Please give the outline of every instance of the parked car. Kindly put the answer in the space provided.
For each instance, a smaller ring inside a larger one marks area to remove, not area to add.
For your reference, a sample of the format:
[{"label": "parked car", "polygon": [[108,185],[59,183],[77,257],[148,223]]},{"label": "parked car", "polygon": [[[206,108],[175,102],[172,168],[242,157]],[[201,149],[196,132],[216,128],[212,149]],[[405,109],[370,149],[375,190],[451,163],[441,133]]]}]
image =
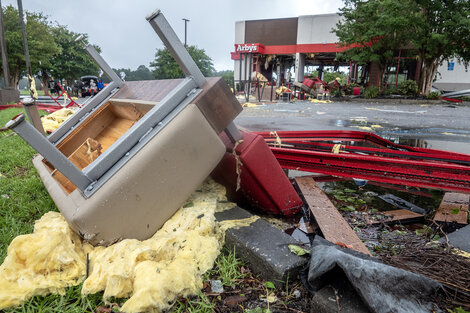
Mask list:
[{"label": "parked car", "polygon": [[90,96],[94,96],[99,91],[97,86],[98,82],[98,76],[88,75],[86,76],[82,76],[81,79],[81,97]]}]

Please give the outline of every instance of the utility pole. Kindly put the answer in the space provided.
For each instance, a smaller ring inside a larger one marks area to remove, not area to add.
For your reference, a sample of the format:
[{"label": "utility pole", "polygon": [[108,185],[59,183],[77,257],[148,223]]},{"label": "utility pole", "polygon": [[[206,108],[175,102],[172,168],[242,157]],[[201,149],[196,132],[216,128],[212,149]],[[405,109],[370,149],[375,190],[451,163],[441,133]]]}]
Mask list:
[{"label": "utility pole", "polygon": [[19,91],[11,85],[9,67],[7,49],[4,26],[3,17],[3,12],[1,2],[0,2],[0,48],[2,56],[2,65],[3,71],[4,85],[0,92],[0,104],[6,104],[10,102],[19,102]]},{"label": "utility pole", "polygon": [[3,21],[3,11],[1,3],[1,0],[0,1],[0,10],[1,8],[0,15],[0,45],[2,57],[2,63],[4,82],[4,88],[9,90],[10,86],[10,79],[8,59],[7,54],[7,50],[5,38],[4,24]]},{"label": "utility pole", "polygon": [[187,24],[190,20],[185,18],[181,19],[184,21],[185,25],[185,33],[184,46],[187,47]]},{"label": "utility pole", "polygon": [[24,49],[27,72],[27,77],[29,84],[31,96],[32,100],[22,101],[27,115],[30,121],[37,130],[45,136],[45,133],[42,124],[35,102],[32,85],[33,83],[33,79],[29,53],[26,34],[23,11],[22,0],[17,0],[18,5],[19,17],[19,21],[23,39],[23,43]]}]

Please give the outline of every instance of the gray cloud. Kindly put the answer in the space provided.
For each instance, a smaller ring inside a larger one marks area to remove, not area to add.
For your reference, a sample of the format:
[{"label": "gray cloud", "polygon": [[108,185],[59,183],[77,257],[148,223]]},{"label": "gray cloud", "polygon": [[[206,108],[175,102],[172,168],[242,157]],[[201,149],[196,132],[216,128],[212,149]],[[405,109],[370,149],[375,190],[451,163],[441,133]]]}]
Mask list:
[{"label": "gray cloud", "polygon": [[[184,23],[181,18],[191,19],[188,25],[188,44],[195,45],[205,50],[212,59],[217,70],[232,69],[233,64],[230,58],[230,53],[233,49],[234,39],[234,21],[258,19],[288,17],[337,12],[342,3],[342,0],[266,0],[260,1],[240,0],[236,1],[220,0],[207,0],[197,1],[183,0],[177,1],[127,0],[84,0],[80,1],[38,0],[23,0],[23,6],[25,10],[45,13],[50,19],[67,26],[71,31],[87,33],[92,43],[97,44],[102,48],[102,55],[112,67],[119,68],[123,67],[133,69],[142,64],[148,66],[154,57],[155,49],[163,46],[156,34],[144,18],[157,8],[161,9],[179,36],[184,40]],[[16,7],[18,2],[14,0],[2,0],[3,5],[11,4]]]}]

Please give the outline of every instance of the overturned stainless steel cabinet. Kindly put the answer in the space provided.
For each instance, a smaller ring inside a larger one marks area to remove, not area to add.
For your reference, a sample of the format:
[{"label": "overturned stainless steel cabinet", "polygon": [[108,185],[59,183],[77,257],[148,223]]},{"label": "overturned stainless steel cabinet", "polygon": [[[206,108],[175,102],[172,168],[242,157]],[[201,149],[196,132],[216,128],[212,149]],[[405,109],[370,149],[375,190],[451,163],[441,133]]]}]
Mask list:
[{"label": "overturned stainless steel cabinet", "polygon": [[[33,162],[44,184],[57,206],[73,229],[92,244],[108,245],[124,238],[146,239],[153,235],[174,213],[214,169],[225,153],[225,147],[218,135],[228,127],[241,110],[241,107],[222,78],[205,78],[198,69],[190,64],[187,51],[179,49],[175,37],[167,34],[171,28],[168,24],[161,32],[164,38],[174,38],[163,41],[178,51],[177,57],[188,70],[185,79],[123,82],[115,78],[107,92],[94,98],[52,135],[39,141],[36,133],[18,128],[14,129],[43,156],[34,157]],[[103,59],[94,55],[101,67],[109,71]]]},{"label": "overturned stainless steel cabinet", "polygon": [[[131,157],[123,156],[130,159],[88,198],[77,189],[71,190],[55,175],[39,155],[33,161],[46,187],[57,205],[73,229],[92,244],[108,245],[123,238],[147,239],[156,232],[174,213],[203,181],[217,164],[225,152],[225,148],[212,128],[195,104],[191,104],[182,111],[135,155]],[[103,142],[109,138],[104,138],[98,142]]]}]

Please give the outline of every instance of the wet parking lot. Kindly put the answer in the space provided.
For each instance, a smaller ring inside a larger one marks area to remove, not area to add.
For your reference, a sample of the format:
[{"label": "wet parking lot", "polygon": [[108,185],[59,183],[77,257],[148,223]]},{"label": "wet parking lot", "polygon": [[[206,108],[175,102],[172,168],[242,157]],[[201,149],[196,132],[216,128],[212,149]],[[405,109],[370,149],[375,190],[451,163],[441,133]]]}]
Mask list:
[{"label": "wet parking lot", "polygon": [[434,104],[435,102],[425,100],[411,104],[400,104],[388,100],[384,102],[342,102],[320,103],[306,101],[267,103],[253,107],[246,107],[236,120],[236,124],[252,131],[291,130],[352,130],[372,132],[384,138],[397,143],[426,148],[437,149],[470,154],[470,106],[465,105],[445,104]]}]

